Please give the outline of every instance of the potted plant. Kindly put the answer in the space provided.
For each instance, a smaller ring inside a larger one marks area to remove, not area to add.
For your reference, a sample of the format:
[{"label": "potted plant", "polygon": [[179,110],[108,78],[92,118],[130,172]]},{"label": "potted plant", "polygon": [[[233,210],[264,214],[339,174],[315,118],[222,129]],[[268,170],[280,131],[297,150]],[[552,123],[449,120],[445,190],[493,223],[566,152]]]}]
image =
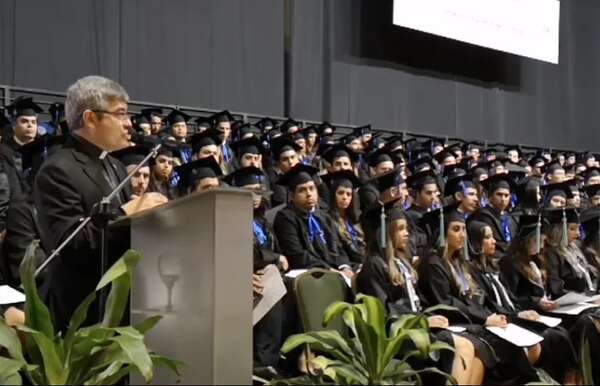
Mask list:
[{"label": "potted plant", "polygon": [[382,384],[421,384],[421,374],[429,372],[444,375],[450,382],[455,383],[451,376],[433,367],[417,370],[413,369],[407,360],[412,357],[438,359],[441,350],[454,350],[451,346],[443,342],[431,342],[426,316],[440,309],[452,309],[445,306],[437,306],[415,315],[404,315],[391,323],[389,329],[383,305],[378,298],[359,294],[356,303],[336,302],[330,305],[324,313],[323,325],[327,326],[334,318],[341,317],[350,331],[350,338],[344,338],[338,331],[332,330],[307,332],[289,337],[281,348],[284,355],[299,347],[307,346],[319,354],[315,359],[311,360],[313,366],[319,369],[318,374],[283,380],[275,380],[270,384],[344,384],[359,385]]},{"label": "potted plant", "polygon": [[[73,314],[68,329],[64,335],[55,331],[49,310],[38,295],[34,276],[35,264],[35,253],[39,243],[35,242],[28,247],[21,269],[21,278],[26,295],[25,314],[25,325],[16,327],[19,333],[7,325],[4,319],[0,316],[0,346],[4,348],[7,355],[0,357],[0,385],[21,385],[24,377],[33,385],[64,385],[71,384],[94,385],[113,385],[134,371],[141,373],[147,383],[152,382],[154,366],[164,366],[178,374],[182,363],[153,353],[145,344],[145,334],[161,320],[160,316],[152,317],[136,325],[130,326],[119,326],[127,307],[133,270],[140,258],[137,252],[129,250],[107,271],[98,284],[94,292],[85,299]],[[97,292],[107,287],[110,283],[111,287],[106,301],[104,317],[101,323],[87,327],[81,327],[86,319],[89,306],[94,302]]]}]

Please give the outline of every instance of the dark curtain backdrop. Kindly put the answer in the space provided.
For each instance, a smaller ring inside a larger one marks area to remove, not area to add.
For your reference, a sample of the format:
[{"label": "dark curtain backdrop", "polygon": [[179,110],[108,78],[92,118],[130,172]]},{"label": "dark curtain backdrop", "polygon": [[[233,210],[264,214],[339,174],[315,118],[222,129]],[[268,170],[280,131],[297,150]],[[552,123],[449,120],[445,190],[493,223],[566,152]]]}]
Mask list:
[{"label": "dark curtain backdrop", "polygon": [[[363,28],[372,29],[373,17],[364,6],[388,0],[217,0],[0,0],[0,83],[19,86],[63,90],[77,77],[93,73],[109,76],[122,82],[134,99],[208,108],[224,108],[261,114],[289,115],[303,119],[327,119],[341,123],[356,124],[371,123],[380,128],[526,144],[574,148],[600,148],[600,137],[596,127],[600,112],[600,0],[563,0],[561,7],[561,62],[558,66],[518,57],[493,63],[494,69],[511,74],[511,82],[489,82],[441,71],[425,70],[401,63],[364,55],[365,47],[380,47],[382,40],[369,40]],[[284,18],[287,3],[290,17]]]},{"label": "dark curtain backdrop", "polygon": [[134,99],[171,104],[278,115],[283,115],[284,97],[283,72],[283,0],[0,0],[0,83],[28,87],[63,90],[78,77],[90,74],[100,74],[119,80]]},{"label": "dark curtain backdrop", "polygon": [[[290,101],[290,112],[293,116],[324,119],[353,124],[372,123],[377,126],[397,130],[514,143],[583,149],[590,148],[600,149],[600,138],[597,127],[600,113],[600,0],[561,1],[560,66],[514,56],[500,63],[492,63],[497,71],[499,65],[511,66],[503,72],[510,73],[513,81],[505,83],[491,83],[440,72],[424,71],[404,65],[364,57],[361,45],[368,44],[361,35],[362,26],[368,22],[365,7],[374,4],[368,0],[293,0],[294,7]],[[391,23],[391,15],[380,23]],[[373,45],[382,43],[374,40]]]}]

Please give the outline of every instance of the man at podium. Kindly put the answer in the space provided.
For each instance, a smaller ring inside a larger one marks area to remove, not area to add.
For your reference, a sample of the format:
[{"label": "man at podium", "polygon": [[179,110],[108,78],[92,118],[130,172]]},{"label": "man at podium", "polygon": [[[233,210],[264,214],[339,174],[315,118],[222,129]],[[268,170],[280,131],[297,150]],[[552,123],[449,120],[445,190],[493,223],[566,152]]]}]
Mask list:
[{"label": "man at podium", "polygon": [[[35,181],[34,200],[38,210],[43,242],[48,251],[54,250],[68,237],[84,218],[91,214],[95,205],[111,192],[127,175],[123,164],[106,153],[129,146],[132,125],[128,111],[128,94],[117,82],[98,76],[88,76],[78,80],[68,89],[65,107],[68,124],[71,129],[71,135],[64,147],[51,156],[42,167]],[[102,274],[98,225],[92,221],[71,240],[56,259],[48,264],[40,291],[53,316],[57,329],[64,330],[77,306],[93,291]],[[126,187],[111,203],[111,209],[117,215],[129,215],[164,203],[168,200],[159,193],[147,193],[132,200],[130,187]],[[91,306],[88,322],[96,322],[98,307]],[[111,234],[108,243],[115,243],[120,239],[118,235]],[[109,255],[109,263],[119,257]]]}]

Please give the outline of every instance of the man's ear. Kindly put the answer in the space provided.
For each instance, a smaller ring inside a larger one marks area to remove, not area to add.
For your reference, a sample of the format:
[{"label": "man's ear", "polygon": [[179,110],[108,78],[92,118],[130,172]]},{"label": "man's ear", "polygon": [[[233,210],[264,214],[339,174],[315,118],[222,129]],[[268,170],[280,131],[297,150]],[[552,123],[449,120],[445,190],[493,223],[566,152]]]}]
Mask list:
[{"label": "man's ear", "polygon": [[462,193],[462,192],[458,191],[460,192],[455,192],[453,196],[454,196],[454,199],[458,202],[462,201],[464,197]]},{"label": "man's ear", "polygon": [[88,128],[90,128],[95,127],[98,121],[98,116],[92,111],[88,109],[83,112],[82,117],[83,127]]}]

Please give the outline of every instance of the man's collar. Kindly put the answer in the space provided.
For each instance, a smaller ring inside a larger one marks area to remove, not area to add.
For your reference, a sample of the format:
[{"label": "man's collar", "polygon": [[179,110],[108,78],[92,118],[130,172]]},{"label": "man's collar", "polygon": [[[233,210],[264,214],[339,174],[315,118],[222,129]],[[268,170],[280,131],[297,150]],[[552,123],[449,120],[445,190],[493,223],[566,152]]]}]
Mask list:
[{"label": "man's collar", "polygon": [[99,158],[104,151],[97,146],[80,136],[72,133],[72,137],[75,142],[76,146],[84,153],[88,155],[91,159],[95,159]]}]

